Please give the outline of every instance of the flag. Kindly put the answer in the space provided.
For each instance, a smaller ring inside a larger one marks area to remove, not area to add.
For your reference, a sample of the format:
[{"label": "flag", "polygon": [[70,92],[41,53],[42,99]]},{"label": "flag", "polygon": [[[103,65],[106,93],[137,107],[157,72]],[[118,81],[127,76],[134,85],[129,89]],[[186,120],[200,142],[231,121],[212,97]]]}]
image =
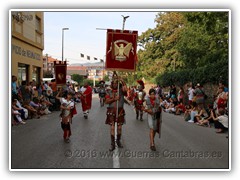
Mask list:
[{"label": "flag", "polygon": [[66,83],[67,62],[66,61],[60,62],[62,61],[56,62],[58,61],[54,61],[54,67],[55,71],[56,83],[58,85],[65,85]]},{"label": "flag", "polygon": [[90,56],[87,56],[87,60],[90,60]]},{"label": "flag", "polygon": [[135,65],[137,61],[137,55],[136,51],[137,45],[138,31],[123,30],[118,30],[108,29],[107,32],[107,36],[106,63],[106,69],[110,70],[131,71],[135,71]]},{"label": "flag", "polygon": [[80,53],[82,54],[80,54],[81,58],[84,58],[84,54]]},{"label": "flag", "polygon": [[95,58],[94,56],[94,60],[97,60],[96,56]]}]

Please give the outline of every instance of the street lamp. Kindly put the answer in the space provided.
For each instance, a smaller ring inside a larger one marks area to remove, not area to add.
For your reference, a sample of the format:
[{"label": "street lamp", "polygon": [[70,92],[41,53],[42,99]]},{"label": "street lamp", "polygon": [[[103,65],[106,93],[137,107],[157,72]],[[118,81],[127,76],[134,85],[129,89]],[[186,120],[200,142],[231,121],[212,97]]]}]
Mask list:
[{"label": "street lamp", "polygon": [[63,63],[64,55],[64,30],[69,30],[69,28],[62,28],[62,61]]}]

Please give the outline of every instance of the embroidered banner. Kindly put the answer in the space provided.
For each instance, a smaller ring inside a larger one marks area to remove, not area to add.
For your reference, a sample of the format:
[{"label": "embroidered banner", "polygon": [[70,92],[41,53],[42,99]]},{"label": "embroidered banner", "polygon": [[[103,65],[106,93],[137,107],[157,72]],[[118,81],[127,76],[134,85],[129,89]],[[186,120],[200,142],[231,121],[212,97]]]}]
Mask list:
[{"label": "embroidered banner", "polygon": [[105,66],[107,70],[131,71],[135,71],[135,65],[137,61],[137,50],[136,52],[137,45],[138,31],[123,30],[118,30],[108,29],[107,31],[107,35],[106,56],[106,66]]},{"label": "embroidered banner", "polygon": [[67,62],[65,61],[61,62],[61,61],[58,62],[54,61],[55,74],[56,84],[59,85],[66,85],[66,78],[67,66]]}]

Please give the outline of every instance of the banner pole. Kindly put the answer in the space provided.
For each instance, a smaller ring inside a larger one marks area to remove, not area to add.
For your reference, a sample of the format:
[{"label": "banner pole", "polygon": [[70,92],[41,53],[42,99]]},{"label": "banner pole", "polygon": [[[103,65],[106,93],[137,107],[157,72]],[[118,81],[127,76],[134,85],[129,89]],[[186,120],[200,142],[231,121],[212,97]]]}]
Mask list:
[{"label": "banner pole", "polygon": [[[115,143],[117,139],[117,122],[118,118],[119,106],[119,100],[117,100],[117,104],[116,115],[115,130]],[[128,16],[123,16],[122,14],[123,20],[122,32],[124,30],[125,24],[126,19],[130,17]],[[120,92],[120,87],[119,78],[117,74],[118,82],[117,93],[118,97],[120,95],[119,90]]]}]

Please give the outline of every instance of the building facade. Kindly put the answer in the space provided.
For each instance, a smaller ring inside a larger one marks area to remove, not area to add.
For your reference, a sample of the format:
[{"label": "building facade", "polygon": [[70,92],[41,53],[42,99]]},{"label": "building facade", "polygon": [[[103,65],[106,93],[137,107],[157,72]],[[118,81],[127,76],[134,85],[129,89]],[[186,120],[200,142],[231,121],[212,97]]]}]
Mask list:
[{"label": "building facade", "polygon": [[106,73],[104,70],[103,66],[89,66],[87,67],[87,71],[88,79],[94,80],[92,79],[98,80],[99,80],[99,81],[103,79]]},{"label": "building facade", "polygon": [[18,79],[19,86],[23,80],[29,82],[33,80],[39,83],[43,76],[43,59],[42,54],[44,47],[44,17],[43,12],[13,11],[11,13],[11,75],[15,75]]},{"label": "building facade", "polygon": [[53,78],[55,78],[55,74],[54,61],[59,62],[60,62],[60,60],[53,58],[50,56],[49,57],[47,53],[44,57],[43,55],[43,77],[47,75],[52,75]]}]

